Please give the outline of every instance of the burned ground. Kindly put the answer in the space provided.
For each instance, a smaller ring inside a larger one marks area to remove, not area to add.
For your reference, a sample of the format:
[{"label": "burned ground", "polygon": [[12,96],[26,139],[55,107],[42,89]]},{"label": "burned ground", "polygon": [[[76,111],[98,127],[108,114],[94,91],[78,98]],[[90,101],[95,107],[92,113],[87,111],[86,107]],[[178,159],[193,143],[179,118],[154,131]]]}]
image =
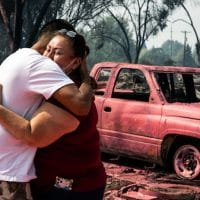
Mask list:
[{"label": "burned ground", "polygon": [[106,171],[108,176],[107,181],[106,192],[105,190],[104,200],[167,200],[200,200],[200,180],[186,181],[179,178],[173,173],[167,172],[162,168],[158,166],[152,164],[146,163],[136,160],[129,159],[120,157],[114,157],[107,154],[103,154],[102,157]]}]

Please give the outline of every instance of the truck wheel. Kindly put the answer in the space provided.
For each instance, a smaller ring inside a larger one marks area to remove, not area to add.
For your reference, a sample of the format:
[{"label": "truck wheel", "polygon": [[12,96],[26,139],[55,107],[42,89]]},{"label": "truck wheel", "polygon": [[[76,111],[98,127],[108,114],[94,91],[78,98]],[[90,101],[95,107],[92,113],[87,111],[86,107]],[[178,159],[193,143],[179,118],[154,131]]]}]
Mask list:
[{"label": "truck wheel", "polygon": [[178,176],[184,179],[188,179],[190,180],[194,179],[198,177],[200,173],[200,152],[198,148],[196,146],[188,144],[189,145],[183,145],[178,147],[175,152],[173,159],[173,164],[174,170]]}]

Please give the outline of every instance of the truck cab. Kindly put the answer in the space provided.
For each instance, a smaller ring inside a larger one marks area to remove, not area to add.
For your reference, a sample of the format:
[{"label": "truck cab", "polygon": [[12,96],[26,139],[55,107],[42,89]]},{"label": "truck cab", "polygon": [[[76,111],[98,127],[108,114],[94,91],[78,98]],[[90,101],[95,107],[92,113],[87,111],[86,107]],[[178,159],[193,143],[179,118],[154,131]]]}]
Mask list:
[{"label": "truck cab", "polygon": [[193,179],[199,176],[200,170],[199,152],[200,146],[200,69],[196,68],[164,66],[152,66],[135,64],[111,62],[102,62],[95,65],[92,69],[90,75],[94,77],[97,82],[98,87],[95,92],[95,102],[98,113],[98,123],[97,127],[99,131],[101,140],[101,148],[103,152],[107,152],[139,159],[165,166],[173,168],[177,175],[185,179]]}]

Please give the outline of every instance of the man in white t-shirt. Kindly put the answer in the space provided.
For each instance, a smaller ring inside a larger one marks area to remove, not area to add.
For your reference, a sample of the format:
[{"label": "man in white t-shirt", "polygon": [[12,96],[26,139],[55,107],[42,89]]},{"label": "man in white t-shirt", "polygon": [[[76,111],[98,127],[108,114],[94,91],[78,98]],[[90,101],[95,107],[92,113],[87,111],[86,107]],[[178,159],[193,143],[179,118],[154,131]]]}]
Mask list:
[{"label": "man in white t-shirt", "polygon": [[[1,64],[0,71],[0,82],[3,86],[3,102],[4,106],[26,118],[26,119],[30,119],[32,115],[40,105],[44,99],[48,99],[52,96],[72,112],[78,115],[84,115],[89,111],[92,97],[92,88],[89,82],[89,75],[85,72],[85,79],[79,89],[76,86],[72,80],[68,78],[60,68],[53,61],[48,58],[43,56],[39,53],[42,48],[44,48],[44,42],[40,44],[40,40],[45,37],[45,32],[43,32],[39,40],[34,44],[32,48],[24,48],[17,51],[11,55]],[[14,183],[16,191],[12,193],[24,191],[27,196],[20,199],[31,199],[31,195],[27,190],[29,186],[28,182],[36,177],[33,162],[36,150],[36,147],[31,147],[16,139],[9,134],[7,132],[4,128],[0,126],[0,188],[7,187],[9,192],[9,187],[13,187]],[[62,24],[58,29],[67,27]]]}]

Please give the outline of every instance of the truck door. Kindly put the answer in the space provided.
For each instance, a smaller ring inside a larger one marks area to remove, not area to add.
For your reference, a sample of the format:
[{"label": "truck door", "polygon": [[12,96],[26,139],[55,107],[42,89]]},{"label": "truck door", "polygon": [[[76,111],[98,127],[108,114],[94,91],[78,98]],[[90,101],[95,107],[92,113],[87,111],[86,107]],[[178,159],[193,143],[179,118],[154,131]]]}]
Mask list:
[{"label": "truck door", "polygon": [[102,107],[101,126],[102,132],[101,130],[102,144],[103,148],[108,149],[114,152],[119,152],[127,154],[134,155],[137,157],[156,157],[157,153],[157,145],[158,141],[157,139],[160,120],[161,114],[161,105],[154,104],[149,102],[150,96],[150,87],[142,71],[138,69],[122,68],[119,72],[116,78],[111,97],[106,98]]},{"label": "truck door", "polygon": [[107,95],[108,88],[108,84],[110,77],[112,69],[105,66],[106,67],[103,67],[99,68],[97,72],[95,77],[97,84],[97,88],[95,92],[95,103],[97,108],[98,116],[98,121],[97,128],[98,128],[100,133],[101,133],[102,125],[102,112],[104,101]]}]

